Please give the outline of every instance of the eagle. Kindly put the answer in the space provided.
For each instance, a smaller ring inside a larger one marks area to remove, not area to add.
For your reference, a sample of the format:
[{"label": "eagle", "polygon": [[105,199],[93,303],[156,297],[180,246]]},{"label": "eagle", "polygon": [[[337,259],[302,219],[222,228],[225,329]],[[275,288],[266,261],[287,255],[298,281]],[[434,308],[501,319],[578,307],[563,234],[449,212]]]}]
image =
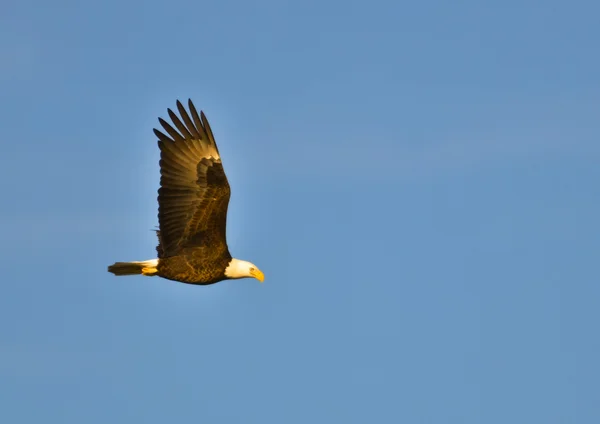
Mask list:
[{"label": "eagle", "polygon": [[257,266],[250,262],[233,258],[229,251],[226,239],[226,223],[228,206],[230,198],[230,187],[211,128],[204,113],[199,114],[190,98],[188,102],[189,114],[180,101],[176,102],[181,120],[171,109],[167,109],[169,117],[176,129],[160,117],[159,122],[168,135],[154,128],[160,151],[160,187],[158,191],[158,242],[156,259],[130,262],[117,262],[108,267],[108,271],[117,276],[130,275],[158,276],[171,280],[189,284],[206,285],[229,279],[254,278],[263,283],[265,275]]}]

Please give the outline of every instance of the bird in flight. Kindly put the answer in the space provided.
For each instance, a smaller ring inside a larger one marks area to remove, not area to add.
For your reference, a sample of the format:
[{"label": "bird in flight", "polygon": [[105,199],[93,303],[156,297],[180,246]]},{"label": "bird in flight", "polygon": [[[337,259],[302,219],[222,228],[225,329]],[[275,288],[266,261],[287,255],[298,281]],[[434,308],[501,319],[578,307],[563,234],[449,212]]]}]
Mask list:
[{"label": "bird in flight", "polygon": [[181,119],[169,108],[169,116],[176,129],[160,117],[159,122],[168,135],[154,128],[160,151],[160,187],[158,191],[158,217],[159,223],[157,253],[157,259],[131,262],[117,262],[108,267],[108,271],[118,276],[131,275],[159,276],[167,279],[189,284],[206,285],[229,279],[237,279],[250,277],[264,282],[264,274],[252,263],[231,257],[226,240],[226,222],[228,205],[230,197],[230,188],[211,128],[203,112],[198,113],[193,103],[188,100],[189,114],[179,100],[177,106]]}]

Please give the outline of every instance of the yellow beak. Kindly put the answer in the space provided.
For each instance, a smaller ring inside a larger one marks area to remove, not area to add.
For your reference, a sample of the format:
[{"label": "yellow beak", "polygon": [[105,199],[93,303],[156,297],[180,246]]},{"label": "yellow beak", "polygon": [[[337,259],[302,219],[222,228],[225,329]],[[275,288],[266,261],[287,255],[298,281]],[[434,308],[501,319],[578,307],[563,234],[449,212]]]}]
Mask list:
[{"label": "yellow beak", "polygon": [[265,277],[264,276],[263,272],[262,272],[258,269],[254,269],[251,273],[252,277],[257,279],[258,280],[262,283],[263,282]]}]

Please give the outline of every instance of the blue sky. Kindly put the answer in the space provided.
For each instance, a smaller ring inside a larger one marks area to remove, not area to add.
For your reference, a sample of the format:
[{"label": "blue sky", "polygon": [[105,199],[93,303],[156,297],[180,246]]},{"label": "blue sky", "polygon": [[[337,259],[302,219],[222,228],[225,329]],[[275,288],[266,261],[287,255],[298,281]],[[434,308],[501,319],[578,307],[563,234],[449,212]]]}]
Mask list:
[{"label": "blue sky", "polygon": [[[600,77],[598,3],[590,1],[414,2],[410,4],[387,1],[217,2],[44,2],[38,0],[5,3],[0,20],[1,217],[2,294],[0,298],[0,421],[14,423],[131,423],[198,422],[221,423],[596,423],[600,421],[599,309],[600,195]],[[233,255],[255,262],[267,274],[264,285],[248,279],[199,288],[156,278],[114,278],[105,267],[115,261],[154,258],[158,178],[158,151],[152,129],[176,101],[191,97],[210,119],[233,191],[229,210],[228,239]]]}]

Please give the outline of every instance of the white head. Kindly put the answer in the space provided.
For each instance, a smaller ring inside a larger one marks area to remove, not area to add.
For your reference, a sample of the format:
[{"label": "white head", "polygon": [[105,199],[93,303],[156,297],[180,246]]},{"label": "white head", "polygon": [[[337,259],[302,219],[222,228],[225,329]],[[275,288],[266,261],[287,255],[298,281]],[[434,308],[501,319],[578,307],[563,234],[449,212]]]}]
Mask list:
[{"label": "white head", "polygon": [[232,279],[247,278],[255,278],[261,282],[265,281],[264,280],[264,274],[253,264],[249,262],[233,258],[225,270],[225,276]]}]

